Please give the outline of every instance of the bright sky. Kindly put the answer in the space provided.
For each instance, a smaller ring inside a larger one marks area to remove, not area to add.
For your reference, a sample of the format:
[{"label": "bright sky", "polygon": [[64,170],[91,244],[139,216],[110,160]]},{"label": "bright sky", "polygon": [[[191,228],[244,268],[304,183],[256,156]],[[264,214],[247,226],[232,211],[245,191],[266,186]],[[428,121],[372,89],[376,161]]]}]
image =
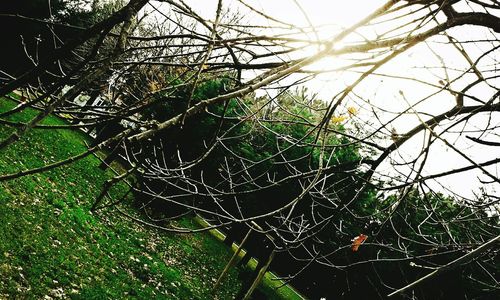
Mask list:
[{"label": "bright sky", "polygon": [[[285,22],[297,24],[299,26],[307,25],[308,23],[302,12],[300,6],[307,13],[308,17],[314,25],[330,24],[334,23],[345,26],[351,24],[363,16],[368,14],[375,8],[381,5],[385,1],[375,0],[352,0],[348,1],[342,0],[311,0],[307,1],[299,0],[296,2],[293,0],[245,0],[244,2],[256,8],[260,8],[262,12],[264,12],[277,19]],[[215,15],[215,10],[218,0],[187,0],[185,2],[195,9],[198,14],[213,19]],[[224,0],[223,5],[227,7],[233,7],[242,8],[241,4],[236,0]]]},{"label": "bright sky", "polygon": [[[353,24],[368,15],[385,2],[378,0],[260,0],[245,0],[245,2],[262,12],[280,21],[302,27],[312,26],[319,28],[317,33],[321,40],[333,36],[339,29]],[[443,37],[433,39],[432,45],[434,54],[427,45],[422,44],[407,52],[378,71],[382,73],[418,78],[436,85],[448,75],[451,79],[459,73],[453,71],[445,72],[441,68],[428,68],[441,65],[441,58],[445,60],[447,66],[459,69],[468,68],[467,61],[456,49],[448,45],[438,45],[435,41],[446,41]],[[367,80],[355,90],[356,94],[385,110],[398,111],[408,107],[408,103],[414,103],[432,94],[436,89],[413,81],[392,79],[380,77],[374,77]],[[360,75],[344,72],[322,74],[308,84],[312,92],[317,92],[326,102],[344,86],[353,82]],[[431,174],[471,164],[462,157],[442,145],[434,148],[423,175]],[[441,181],[451,190],[466,196],[471,196],[471,191],[482,185],[478,180],[479,172],[444,177]],[[420,104],[416,109],[435,115],[454,106],[454,95],[442,93]],[[469,149],[470,156],[478,161],[485,161],[500,156],[491,149],[470,144],[462,139],[454,142],[459,149]],[[270,21],[250,11],[235,0],[223,0],[224,7],[240,11],[251,24],[270,25]],[[199,15],[214,20],[217,0],[185,0]],[[418,124],[419,120],[415,116],[397,119],[392,125],[400,134]],[[346,101],[345,107],[352,106],[359,108],[359,118],[371,116],[370,105],[353,97]],[[401,148],[395,158],[400,160],[399,155],[409,157],[418,150],[421,143],[421,136]],[[332,69],[344,64],[336,58],[327,58],[314,65],[312,69]],[[472,45],[466,49],[473,59],[485,51],[481,46]],[[494,90],[485,86],[473,92],[485,100]],[[485,36],[484,31],[469,27],[466,33],[468,38]],[[377,28],[371,28],[363,32],[366,37],[384,30],[382,25]],[[470,77],[466,80],[459,80],[450,86],[458,90],[470,81]],[[393,116],[389,113],[380,113],[379,117],[383,120],[388,120]],[[484,120],[476,118],[469,124],[481,126]],[[487,169],[498,176],[500,171],[493,166]],[[309,49],[299,55],[310,55],[317,49]],[[316,39],[316,33],[311,32],[307,35],[311,39]],[[464,37],[464,33],[456,33],[454,37]],[[388,164],[382,168],[391,169]],[[392,128],[387,128],[387,134]],[[404,97],[399,93],[403,91]]]}]

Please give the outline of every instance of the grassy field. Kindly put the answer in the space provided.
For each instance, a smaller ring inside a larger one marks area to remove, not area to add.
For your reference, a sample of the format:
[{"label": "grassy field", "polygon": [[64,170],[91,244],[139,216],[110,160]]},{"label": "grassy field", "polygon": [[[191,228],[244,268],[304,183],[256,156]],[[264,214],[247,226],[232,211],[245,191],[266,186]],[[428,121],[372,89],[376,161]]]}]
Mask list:
[{"label": "grassy field", "polygon": [[[222,244],[209,234],[184,235],[166,233],[144,228],[122,218],[118,214],[104,211],[98,215],[90,214],[89,208],[95,198],[99,194],[102,183],[112,175],[96,168],[100,160],[92,156],[71,165],[40,174],[0,183],[0,299],[118,299],[129,298],[152,299],[211,299],[210,290],[218,275],[230,257],[230,251]],[[36,129],[0,153],[0,174],[7,174],[43,165],[84,151],[85,134],[73,131]],[[214,298],[231,299],[241,286],[237,272],[233,270]],[[36,112],[31,110],[8,118],[13,121],[28,121]],[[117,199],[127,191],[124,185],[115,188],[110,192]],[[4,111],[17,104],[3,99],[0,103],[0,111]],[[3,125],[0,129],[0,140],[13,130]],[[62,124],[61,120],[49,116],[43,124]]]}]

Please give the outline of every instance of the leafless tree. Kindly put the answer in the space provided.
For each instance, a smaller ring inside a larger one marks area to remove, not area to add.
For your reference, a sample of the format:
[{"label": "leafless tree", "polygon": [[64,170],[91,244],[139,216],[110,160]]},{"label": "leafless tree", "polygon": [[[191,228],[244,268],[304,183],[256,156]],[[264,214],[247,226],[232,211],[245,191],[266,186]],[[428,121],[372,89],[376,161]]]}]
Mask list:
[{"label": "leafless tree", "polygon": [[[17,130],[0,144],[0,148],[8,147],[32,128],[81,128],[97,134],[106,126],[119,124],[111,137],[103,136],[84,153],[35,169],[0,175],[1,181],[44,171],[71,163],[101,149],[107,149],[126,160],[130,169],[109,181],[94,204],[93,209],[111,205],[123,214],[119,204],[106,197],[107,190],[116,182],[142,177],[142,185],[129,184],[133,190],[154,200],[182,208],[179,213],[193,212],[210,221],[210,226],[202,230],[240,223],[271,238],[277,251],[287,252],[305,265],[291,279],[313,263],[344,270],[354,266],[399,261],[415,268],[434,269],[430,275],[405,287],[385,285],[392,295],[405,293],[434,275],[467,263],[478,265],[485,273],[469,279],[483,285],[485,289],[498,291],[498,252],[494,246],[498,240],[499,186],[499,81],[498,64],[500,21],[498,0],[390,0],[350,27],[322,31],[311,24],[302,28],[278,19],[245,1],[218,1],[210,18],[203,16],[182,0],[161,1],[131,0],[128,4],[59,48],[49,57],[42,58],[31,70],[0,87],[2,96],[21,89],[29,97],[14,109],[0,114],[2,123]],[[416,191],[439,198],[445,193],[463,208],[446,213],[437,211],[439,204],[425,201],[411,209],[426,216],[415,225],[402,209]],[[205,118],[215,119],[214,131],[200,140],[189,154],[178,140]],[[363,246],[384,255],[339,263],[336,258],[352,248],[351,238],[362,233],[369,237]],[[242,199],[284,186],[298,186],[297,192],[284,195],[284,199],[257,208]],[[235,150],[234,145],[244,141],[258,153],[258,136],[272,136],[274,144],[258,157]],[[28,123],[11,123],[4,118],[28,107],[37,107],[41,112]],[[52,82],[37,81],[52,65],[63,62],[69,67]],[[161,227],[149,204],[144,202],[145,215],[129,217],[148,226]],[[70,117],[70,125],[41,125],[40,121],[51,112]],[[318,95],[294,87],[304,85],[313,91],[320,80],[328,80],[328,95]],[[424,224],[442,227],[448,238],[433,237],[420,230]],[[219,84],[216,94],[200,98],[200,87],[217,80]],[[358,205],[370,194],[377,209],[364,210]],[[275,128],[300,126],[306,130],[299,136]],[[342,161],[340,152],[356,148],[358,157]],[[327,242],[332,230],[344,245],[333,248]],[[456,260],[433,262],[433,256],[442,257],[443,253],[458,256]],[[379,234],[388,230],[394,234],[393,244],[388,244]],[[302,158],[292,155],[295,149],[311,149]],[[156,114],[166,105],[176,106],[160,118]],[[162,226],[165,230],[187,232],[198,230]],[[426,249],[426,255],[408,250],[417,245]],[[477,221],[485,226],[482,230],[466,225]],[[345,222],[367,232],[351,232]],[[209,163],[216,155],[219,159],[215,168]],[[457,183],[456,178],[466,178],[467,182]]]}]

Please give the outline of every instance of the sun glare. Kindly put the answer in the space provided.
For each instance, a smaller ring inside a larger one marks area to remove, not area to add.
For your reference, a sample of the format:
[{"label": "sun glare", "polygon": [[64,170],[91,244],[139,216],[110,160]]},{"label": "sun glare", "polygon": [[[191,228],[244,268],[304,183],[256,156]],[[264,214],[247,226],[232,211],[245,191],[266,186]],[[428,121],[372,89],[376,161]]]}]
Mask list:
[{"label": "sun glare", "polygon": [[[444,78],[452,73],[452,69],[459,70],[463,67],[463,56],[454,48],[434,37],[432,47],[436,53],[430,52],[427,45],[423,43],[399,55],[389,64],[384,65],[372,76],[365,78],[343,102],[336,117],[347,114],[349,107],[357,109],[357,119],[364,118],[369,124],[371,116],[370,107],[374,105],[387,112],[378,114],[387,123],[396,112],[412,107],[418,99],[428,99],[414,107],[428,115],[435,115],[454,105],[454,95],[445,92],[434,96],[430,96],[440,89]],[[331,0],[245,0],[241,2],[234,0],[225,0],[222,4],[239,12],[249,24],[262,26],[261,35],[293,37],[304,41],[288,44],[298,49],[289,53],[288,60],[311,57],[324,47],[319,42],[328,42],[339,33],[371,14],[386,2],[382,0],[355,0],[351,1]],[[281,84],[291,83],[309,75],[315,78],[304,84],[324,101],[330,101],[343,90],[357,81],[361,73],[370,69],[374,60],[369,58],[369,53],[350,54],[326,56],[308,65],[301,70],[305,73],[288,76]],[[333,46],[336,50],[358,43],[364,43],[366,39],[377,40],[380,33],[394,28],[389,22],[361,28],[349,35]],[[420,122],[413,113],[399,115],[396,119],[391,121],[392,128],[381,129],[389,135],[391,129],[400,132],[405,132]],[[217,0],[196,1],[189,0],[197,12],[209,19],[214,19]],[[434,154],[442,164],[431,164],[443,168],[463,164],[463,158],[455,158],[440,149]],[[439,56],[447,58],[454,63],[450,64],[450,74],[444,74],[441,69],[435,67],[440,65]],[[449,184],[464,194],[471,194],[459,184],[450,179]],[[418,148],[418,140],[407,142],[409,154],[413,148]],[[451,88],[458,90],[463,88],[461,80],[451,83]],[[276,91],[270,90],[257,91],[257,94],[271,94]],[[434,173],[441,171],[436,168],[428,167],[427,172]],[[396,79],[390,77],[401,73],[404,78]],[[366,62],[358,67],[353,67],[352,63]],[[246,73],[252,78],[259,71]],[[249,10],[242,2],[252,7],[254,11]],[[405,152],[407,148],[401,147],[400,152]],[[382,58],[384,54],[373,57]],[[397,33],[403,33],[401,27]]]}]

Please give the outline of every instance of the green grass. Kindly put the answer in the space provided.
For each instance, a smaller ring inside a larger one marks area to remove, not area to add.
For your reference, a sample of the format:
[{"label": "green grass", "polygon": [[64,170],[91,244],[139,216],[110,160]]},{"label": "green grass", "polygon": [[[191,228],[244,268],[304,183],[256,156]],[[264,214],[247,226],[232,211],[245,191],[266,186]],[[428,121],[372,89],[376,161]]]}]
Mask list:
[{"label": "green grass", "polygon": [[[99,214],[91,214],[88,209],[99,192],[103,182],[113,175],[109,172],[104,172],[97,168],[100,162],[97,158],[90,156],[71,165],[46,172],[0,183],[0,299],[54,299],[61,298],[84,299],[207,299],[212,285],[230,257],[230,251],[214,237],[208,234],[183,235],[166,233],[140,226],[110,211],[103,211]],[[16,143],[2,150],[0,154],[0,174],[6,174],[40,166],[84,151],[86,136],[78,131],[33,129]],[[217,299],[231,299],[241,286],[236,269],[232,270],[217,294]],[[12,121],[29,121],[37,112],[28,110],[8,118]],[[119,185],[110,191],[114,198],[121,197],[127,190],[126,185]],[[0,111],[6,111],[17,104],[3,99],[0,103]],[[57,117],[47,117],[43,124],[64,124]],[[13,130],[5,126],[0,126],[0,139],[4,138]]]}]

